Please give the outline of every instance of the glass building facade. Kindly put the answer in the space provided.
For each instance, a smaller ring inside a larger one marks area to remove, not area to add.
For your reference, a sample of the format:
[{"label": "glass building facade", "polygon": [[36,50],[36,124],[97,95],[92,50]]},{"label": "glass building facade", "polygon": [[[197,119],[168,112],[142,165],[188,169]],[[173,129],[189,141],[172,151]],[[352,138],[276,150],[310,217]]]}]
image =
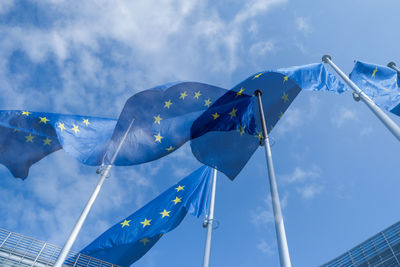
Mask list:
[{"label": "glass building facade", "polygon": [[385,267],[400,266],[400,222],[397,223],[382,231],[350,250],[322,266],[325,267],[341,267],[360,266],[364,267],[373,266]]},{"label": "glass building facade", "polygon": [[[48,243],[5,230],[0,228],[0,266],[5,266],[9,267],[18,266],[40,266],[42,267],[53,266],[61,250],[61,248]],[[118,266],[75,252],[69,252],[67,259],[64,263],[64,266],[68,266],[107,267],[116,267]]]}]

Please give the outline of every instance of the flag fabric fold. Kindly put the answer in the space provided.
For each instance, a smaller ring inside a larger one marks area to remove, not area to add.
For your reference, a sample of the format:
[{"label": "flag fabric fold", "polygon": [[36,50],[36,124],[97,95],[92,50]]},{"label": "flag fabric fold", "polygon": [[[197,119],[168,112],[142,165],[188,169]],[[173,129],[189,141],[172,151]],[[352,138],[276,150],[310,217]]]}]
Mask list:
[{"label": "flag fabric fold", "polygon": [[30,166],[51,153],[63,148],[66,152],[79,161],[88,165],[98,165],[102,163],[102,158],[105,152],[107,142],[110,139],[117,120],[95,117],[57,114],[53,113],[34,112],[11,110],[2,110],[0,113],[0,163],[4,164],[11,172],[16,177],[24,179],[28,176]]},{"label": "flag fabric fold", "polygon": [[[261,72],[251,76],[234,87],[230,90],[198,82],[176,82],[163,85],[137,93],[127,100],[118,120],[105,118],[23,111],[0,111],[0,151],[5,152],[0,155],[0,162],[7,166],[15,177],[25,178],[31,165],[50,153],[62,148],[70,155],[82,163],[88,165],[112,164],[121,166],[134,165],[155,160],[172,153],[186,142],[191,140],[191,148],[194,155],[200,162],[215,168],[226,174],[230,179],[234,179],[263,141],[263,137],[257,101],[253,94],[256,89],[263,91],[262,99],[268,132],[272,130],[297,95],[302,90],[343,92],[346,88],[336,77],[328,72],[322,63]],[[130,124],[132,126],[114,162],[111,160]]]},{"label": "flag fabric fold", "polygon": [[357,61],[356,62],[353,69],[349,76],[352,81],[379,106],[392,113],[400,117],[400,85],[399,76],[397,72],[389,67]]},{"label": "flag fabric fold", "polygon": [[122,266],[128,266],[138,260],[149,250],[153,247],[158,240],[166,233],[177,227],[188,213],[197,217],[208,214],[212,182],[212,169],[208,167],[203,166],[192,173],[164,192],[134,213],[114,225],[81,251],[83,254]]}]

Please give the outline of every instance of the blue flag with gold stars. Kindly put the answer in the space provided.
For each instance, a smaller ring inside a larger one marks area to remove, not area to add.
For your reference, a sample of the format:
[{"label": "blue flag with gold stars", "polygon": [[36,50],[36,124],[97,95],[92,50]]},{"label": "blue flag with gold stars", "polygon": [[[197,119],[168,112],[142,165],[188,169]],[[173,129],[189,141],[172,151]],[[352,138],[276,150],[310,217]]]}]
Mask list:
[{"label": "blue flag with gold stars", "polygon": [[68,115],[49,113],[9,110],[0,111],[0,162],[8,168],[15,177],[25,179],[28,175],[30,166],[49,154],[62,148],[68,153],[84,164],[91,165],[98,165],[102,163],[107,143],[111,137],[114,128],[116,123],[116,119],[109,119],[94,117],[86,117],[75,115]]},{"label": "blue flag with gold stars", "polygon": [[[109,144],[105,162],[109,164],[124,134],[132,123],[129,133],[118,154],[114,163],[116,165],[133,165],[158,159],[176,150],[186,142],[193,139],[201,139],[204,134],[210,132],[234,132],[240,135],[246,134],[251,136],[251,141],[256,139],[252,136],[257,135],[256,123],[254,112],[254,100],[252,96],[244,93],[244,89],[235,91],[197,82],[179,82],[150,89],[137,93],[127,101],[121,113],[112,138]],[[221,158],[225,157],[225,150],[220,150],[214,149],[211,143],[204,145],[210,150]],[[232,178],[228,170],[231,166],[215,166]],[[229,149],[230,143],[225,141],[225,149]],[[253,144],[243,143],[247,146],[253,146]]]},{"label": "blue flag with gold stars", "polygon": [[396,115],[400,116],[400,83],[398,73],[394,70],[388,67],[374,64],[365,63],[357,61],[352,71],[349,76],[352,81],[379,106]]},{"label": "blue flag with gold stars", "polygon": [[[251,76],[234,87],[222,98],[217,101],[229,103],[238,96],[235,94],[245,94],[252,95],[256,89],[262,90],[262,100],[268,133],[270,133],[281,118],[286,110],[301,90],[316,91],[328,91],[340,93],[345,91],[347,88],[320,63],[262,72],[256,74]],[[252,155],[262,142],[263,136],[261,132],[261,122],[259,116],[259,110],[256,97],[252,97],[251,101],[247,95],[249,108],[255,113],[242,113],[246,116],[255,116],[255,126],[251,123],[251,131],[246,130],[247,125],[237,119],[235,127],[226,132],[210,131],[206,132],[209,128],[207,124],[210,112],[206,112],[195,121],[192,128],[192,136],[196,136],[196,133],[200,132],[204,134],[200,138],[192,139],[191,144],[192,151],[196,158],[202,163],[216,168],[232,179],[240,172]],[[227,115],[224,118],[229,121],[231,118]],[[234,104],[232,108],[237,108]]]},{"label": "blue flag with gold stars", "polygon": [[129,266],[140,258],[166,233],[176,228],[188,213],[197,217],[206,215],[208,213],[212,180],[212,169],[208,167],[203,166],[170,188],[141,208],[131,215],[125,218],[110,228],[80,252],[84,254],[115,264],[123,266]]}]

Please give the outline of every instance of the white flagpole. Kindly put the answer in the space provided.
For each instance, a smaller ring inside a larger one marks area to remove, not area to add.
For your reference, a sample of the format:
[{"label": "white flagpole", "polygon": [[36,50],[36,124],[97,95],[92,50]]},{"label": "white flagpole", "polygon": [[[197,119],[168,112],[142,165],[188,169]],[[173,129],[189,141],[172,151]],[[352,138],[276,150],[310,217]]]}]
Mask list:
[{"label": "white flagpole", "polygon": [[387,64],[388,67],[393,69],[399,73],[400,75],[400,70],[395,63],[396,62],[391,62]]},{"label": "white flagpole", "polygon": [[263,133],[265,140],[264,144],[267,164],[268,170],[270,190],[271,194],[275,225],[279,253],[280,259],[280,265],[283,267],[291,267],[290,255],[289,253],[283,219],[280,203],[277,186],[272,158],[272,155],[267,130],[261,97],[262,93],[260,90],[256,90],[255,94],[257,97],[260,111],[260,115],[262,124]]},{"label": "white flagpole", "polygon": [[105,179],[107,178],[111,168],[129,132],[134,121],[133,118],[128,128],[124,134],[113,156],[109,165],[107,165],[104,171],[101,176],[99,181],[91,196],[86,205],[69,236],[62,249],[53,267],[61,267],[67,256],[80,231],[85,220],[93,204],[97,197]]},{"label": "white flagpole", "polygon": [[209,267],[210,258],[211,244],[212,232],[213,228],[214,212],[215,199],[216,187],[217,174],[217,170],[218,169],[214,168],[213,173],[213,178],[211,196],[209,213],[203,225],[205,227],[206,225],[207,229],[207,232],[206,239],[204,256],[203,261],[203,267]]},{"label": "white flagpole", "polygon": [[329,64],[346,83],[353,91],[353,97],[357,102],[360,98],[389,130],[400,142],[400,127],[385,113],[351,80],[331,61],[331,57],[329,55],[325,55],[321,58],[323,62]]}]

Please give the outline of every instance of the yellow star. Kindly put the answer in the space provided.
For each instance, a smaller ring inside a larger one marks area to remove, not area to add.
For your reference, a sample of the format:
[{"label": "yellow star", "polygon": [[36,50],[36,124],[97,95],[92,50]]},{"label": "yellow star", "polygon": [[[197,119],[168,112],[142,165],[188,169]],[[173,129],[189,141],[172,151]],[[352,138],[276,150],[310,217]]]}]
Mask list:
[{"label": "yellow star", "polygon": [[212,115],[214,119],[214,120],[218,118],[220,115],[216,112],[217,113],[213,114]]},{"label": "yellow star", "polygon": [[31,114],[30,112],[26,111],[22,111],[22,115],[30,116],[28,115]]},{"label": "yellow star", "polygon": [[208,99],[203,102],[205,102],[204,106],[210,107],[211,101],[212,100]]},{"label": "yellow star", "polygon": [[256,75],[252,78],[254,79],[258,78],[264,73],[260,73]]},{"label": "yellow star", "polygon": [[273,130],[274,126],[272,124],[269,131],[270,132]]},{"label": "yellow star", "polygon": [[45,117],[38,117],[40,118],[40,122],[38,123],[40,123],[44,122],[42,123],[47,124],[48,121],[51,121],[49,120]]},{"label": "yellow star", "polygon": [[167,211],[164,209],[165,210],[159,213],[162,215],[162,219],[163,218],[167,216],[169,217],[170,215],[168,214],[172,211]]},{"label": "yellow star", "polygon": [[83,122],[87,127],[90,123],[88,119],[83,119]]},{"label": "yellow star", "polygon": [[160,131],[157,135],[154,135],[155,139],[155,142],[157,142],[161,143],[163,141],[161,141],[163,137],[160,135]]},{"label": "yellow star", "polygon": [[33,137],[30,133],[28,136],[25,136],[26,140],[26,142],[30,142],[33,143],[34,135]]},{"label": "yellow star", "polygon": [[72,129],[75,133],[76,134],[80,131],[77,125],[73,124],[73,128]]},{"label": "yellow star", "polygon": [[145,220],[143,222],[139,222],[143,225],[143,229],[145,226],[150,226],[150,224],[151,220],[147,220],[145,217]]},{"label": "yellow star", "polygon": [[132,221],[130,220],[126,220],[126,219],[121,223],[120,223],[122,226],[122,228],[126,226],[131,226],[128,224]]},{"label": "yellow star", "polygon": [[168,108],[169,109],[172,104],[171,100],[169,100],[165,102],[164,108]]},{"label": "yellow star", "polygon": [[180,202],[181,202],[181,199],[183,198],[179,198],[177,197],[173,200],[171,201],[173,201],[175,205]]},{"label": "yellow star", "polygon": [[199,99],[199,98],[202,94],[201,95],[200,91],[196,92],[195,91],[195,96],[193,98]]},{"label": "yellow star", "polygon": [[15,129],[13,129],[13,132],[19,132],[21,130]]},{"label": "yellow star", "polygon": [[184,100],[187,95],[187,92],[185,91],[182,93],[181,93],[179,98],[183,100]]},{"label": "yellow star", "polygon": [[283,112],[280,112],[279,117],[280,120],[283,115]]},{"label": "yellow star", "polygon": [[177,191],[178,192],[182,190],[184,190],[184,186],[180,186],[180,185],[176,188],[175,188]]},{"label": "yellow star", "polygon": [[141,244],[142,242],[145,247],[147,243],[151,241],[147,238],[144,238],[140,240]]},{"label": "yellow star", "polygon": [[244,90],[243,86],[239,91],[240,92],[237,92],[235,97],[237,97],[241,95],[242,95],[242,94]]},{"label": "yellow star", "polygon": [[245,133],[245,126],[241,126],[240,124],[239,128],[238,132],[239,132],[242,137]]},{"label": "yellow star", "polygon": [[153,122],[156,123],[160,124],[160,123],[162,119],[159,114],[158,116],[154,116],[155,121]]},{"label": "yellow star", "polygon": [[59,123],[58,126],[61,130],[62,131],[66,129],[64,125],[64,123]]},{"label": "yellow star", "polygon": [[262,132],[258,132],[257,135],[254,136],[260,140],[258,141],[262,141],[264,137],[263,136]]},{"label": "yellow star", "polygon": [[236,116],[237,109],[233,108],[231,112],[228,114],[231,116],[231,120],[233,117],[237,117]]},{"label": "yellow star", "polygon": [[171,147],[166,148],[166,152],[167,150],[169,152],[174,150],[174,147],[170,146]]},{"label": "yellow star", "polygon": [[50,145],[52,140],[47,137],[45,138],[47,139],[43,139],[44,144],[42,145]]},{"label": "yellow star", "polygon": [[288,94],[284,93],[282,97],[282,98],[284,102],[285,103],[289,101]]},{"label": "yellow star", "polygon": [[372,75],[372,77],[375,77],[375,73],[376,74],[378,70],[377,67],[376,67],[373,72]]},{"label": "yellow star", "polygon": [[284,78],[283,83],[287,82],[289,77],[288,76],[284,76]]}]

